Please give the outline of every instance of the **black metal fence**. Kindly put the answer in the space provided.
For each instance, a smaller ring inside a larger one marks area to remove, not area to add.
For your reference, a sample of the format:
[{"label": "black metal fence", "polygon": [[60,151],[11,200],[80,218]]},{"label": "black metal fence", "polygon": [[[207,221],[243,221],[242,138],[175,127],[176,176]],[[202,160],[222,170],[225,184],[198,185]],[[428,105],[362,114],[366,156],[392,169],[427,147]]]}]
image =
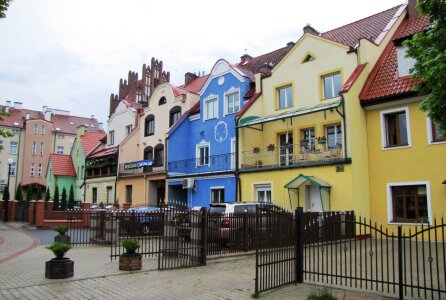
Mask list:
[{"label": "black metal fence", "polygon": [[[283,235],[292,239],[292,243],[270,245],[261,243],[263,232],[268,236],[279,230],[278,222],[270,222],[259,234],[256,251],[256,292],[265,291],[283,285],[291,283],[307,282],[369,290],[403,298],[442,299],[446,297],[445,225],[443,219],[438,225],[435,219],[431,225],[423,224],[384,227],[364,218],[356,217],[353,212],[335,212],[320,214],[305,214],[300,207],[295,213],[294,217],[289,213],[280,214],[271,210],[264,210],[266,214],[288,223],[288,230]],[[257,213],[257,228],[262,228],[261,222],[265,217]]]}]

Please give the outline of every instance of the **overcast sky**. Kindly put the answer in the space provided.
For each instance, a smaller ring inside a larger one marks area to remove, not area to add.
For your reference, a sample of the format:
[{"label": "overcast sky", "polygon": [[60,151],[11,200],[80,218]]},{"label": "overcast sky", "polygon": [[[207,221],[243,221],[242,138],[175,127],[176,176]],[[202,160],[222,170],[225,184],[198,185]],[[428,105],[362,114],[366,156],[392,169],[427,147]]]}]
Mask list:
[{"label": "overcast sky", "polygon": [[38,110],[45,106],[67,110],[73,115],[88,117],[92,114],[106,125],[110,94],[118,92],[119,78],[126,79],[129,69],[138,72],[140,79],[142,64],[149,64],[152,57],[163,61],[165,70],[171,72],[171,83],[181,85],[184,80],[184,73],[203,71],[208,74],[215,62],[222,57],[234,64],[245,51],[253,57],[283,47],[290,41],[297,41],[302,34],[302,28],[308,23],[318,30],[323,32],[349,23],[403,3],[406,0],[345,0],[329,1],[325,0],[299,1],[295,0],[257,1],[227,0],[223,1],[195,0],[183,1],[113,0],[15,0],[10,3],[5,19],[0,19],[0,104],[4,105],[6,100],[23,102],[23,107]]}]

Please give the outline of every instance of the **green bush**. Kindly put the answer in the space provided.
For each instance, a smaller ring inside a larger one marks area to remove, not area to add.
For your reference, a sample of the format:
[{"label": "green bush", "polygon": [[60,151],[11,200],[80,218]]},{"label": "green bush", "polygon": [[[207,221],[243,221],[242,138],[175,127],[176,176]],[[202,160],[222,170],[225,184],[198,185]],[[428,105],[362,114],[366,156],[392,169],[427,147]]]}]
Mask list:
[{"label": "green bush", "polygon": [[122,246],[124,247],[125,251],[124,255],[125,254],[135,254],[137,249],[141,246],[139,244],[137,241],[129,239],[127,239],[122,241]]},{"label": "green bush", "polygon": [[316,291],[312,291],[308,297],[308,300],[337,300],[337,298],[333,296],[331,292],[326,289],[323,289],[323,290],[315,292]]},{"label": "green bush", "polygon": [[67,252],[72,248],[69,244],[57,242],[54,242],[51,246],[47,247],[46,248],[52,251],[56,258],[57,259],[62,259],[66,253]]},{"label": "green bush", "polygon": [[58,226],[53,229],[61,235],[63,235],[68,232],[69,228],[66,226]]}]

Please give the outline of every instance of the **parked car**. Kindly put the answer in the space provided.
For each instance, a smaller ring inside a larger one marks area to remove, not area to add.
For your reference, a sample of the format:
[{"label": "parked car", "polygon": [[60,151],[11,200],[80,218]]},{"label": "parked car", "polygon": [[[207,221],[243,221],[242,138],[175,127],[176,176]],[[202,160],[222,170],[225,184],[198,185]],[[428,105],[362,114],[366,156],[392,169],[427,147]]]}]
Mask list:
[{"label": "parked car", "polygon": [[120,213],[119,217],[120,223],[120,228],[122,233],[124,234],[133,236],[138,235],[155,235],[160,233],[162,229],[162,219],[160,207],[146,206],[140,207],[133,207],[124,212]]}]

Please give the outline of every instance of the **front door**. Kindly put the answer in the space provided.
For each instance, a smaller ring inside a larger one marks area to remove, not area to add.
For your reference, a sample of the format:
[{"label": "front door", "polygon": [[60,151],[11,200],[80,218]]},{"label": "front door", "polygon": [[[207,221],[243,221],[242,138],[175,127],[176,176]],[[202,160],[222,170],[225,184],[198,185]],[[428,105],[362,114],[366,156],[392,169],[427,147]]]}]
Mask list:
[{"label": "front door", "polygon": [[305,206],[306,210],[308,210],[312,212],[319,212],[323,211],[323,209],[321,199],[321,195],[319,186],[312,185],[308,185],[306,186],[305,187]]},{"label": "front door", "polygon": [[280,164],[281,166],[285,165],[289,165],[292,164],[293,152],[293,136],[291,132],[286,132],[288,133],[283,133],[278,135],[279,141],[279,156]]}]

